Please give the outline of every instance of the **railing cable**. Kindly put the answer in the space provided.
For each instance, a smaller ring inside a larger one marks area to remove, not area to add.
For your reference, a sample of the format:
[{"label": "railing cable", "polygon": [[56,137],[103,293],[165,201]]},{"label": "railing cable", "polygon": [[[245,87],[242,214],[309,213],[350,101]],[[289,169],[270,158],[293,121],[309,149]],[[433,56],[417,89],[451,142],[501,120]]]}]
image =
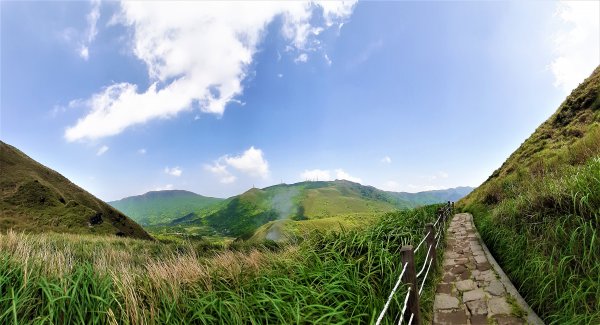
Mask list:
[{"label": "railing cable", "polygon": [[390,304],[393,297],[401,282],[403,276],[406,270],[408,263],[405,263],[403,267],[402,271],[399,277],[389,296],[387,301],[376,322],[376,325],[379,325],[381,322],[385,313],[389,307]]},{"label": "railing cable", "polygon": [[434,224],[434,228],[436,226],[442,217],[443,214],[440,214],[438,218]]},{"label": "railing cable", "polygon": [[417,274],[416,277],[418,278],[422,273],[425,269],[432,247],[430,246],[424,261],[423,267],[421,269]]},{"label": "railing cable", "polygon": [[398,324],[399,325],[402,323],[404,315],[405,312],[408,304],[408,300],[410,296],[411,288],[412,287],[409,287],[406,295],[404,300],[404,304],[402,309],[400,318]]},{"label": "railing cable", "polygon": [[431,267],[432,261],[434,260],[430,260],[429,263],[429,267],[428,265],[427,270],[425,276],[424,276],[418,293],[419,295],[420,296],[423,289],[426,281],[427,279],[428,274]]},{"label": "railing cable", "polygon": [[430,232],[428,232],[420,242],[414,250],[415,254],[417,251],[424,242],[429,235]]}]

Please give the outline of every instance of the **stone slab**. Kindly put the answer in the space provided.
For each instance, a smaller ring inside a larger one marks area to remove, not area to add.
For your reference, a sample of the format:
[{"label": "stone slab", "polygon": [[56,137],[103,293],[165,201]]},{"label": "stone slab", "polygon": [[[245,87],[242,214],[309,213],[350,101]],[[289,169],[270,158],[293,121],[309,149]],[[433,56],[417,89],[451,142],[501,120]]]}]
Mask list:
[{"label": "stone slab", "polygon": [[470,279],[465,280],[459,281],[455,283],[457,289],[462,292],[463,291],[469,291],[474,290],[476,289],[476,285],[474,281]]},{"label": "stone slab", "polygon": [[451,309],[458,308],[459,304],[459,300],[456,298],[446,294],[436,294],[434,304],[434,308],[435,310],[444,309]]},{"label": "stone slab", "polygon": [[477,289],[475,290],[467,291],[463,293],[463,302],[467,302],[477,300],[483,300],[485,297],[485,292],[481,289]]},{"label": "stone slab", "polygon": [[494,296],[500,296],[504,295],[505,291],[505,289],[501,282],[498,280],[493,280],[495,281],[491,281],[489,285],[484,290]]},{"label": "stone slab", "polygon": [[467,305],[469,312],[470,310],[471,315],[487,315],[488,311],[487,304],[485,300],[476,300],[474,301],[470,301],[465,304]]},{"label": "stone slab", "polygon": [[510,315],[512,311],[512,307],[508,303],[505,298],[491,298],[493,299],[489,299],[488,304],[489,314],[492,315]]}]

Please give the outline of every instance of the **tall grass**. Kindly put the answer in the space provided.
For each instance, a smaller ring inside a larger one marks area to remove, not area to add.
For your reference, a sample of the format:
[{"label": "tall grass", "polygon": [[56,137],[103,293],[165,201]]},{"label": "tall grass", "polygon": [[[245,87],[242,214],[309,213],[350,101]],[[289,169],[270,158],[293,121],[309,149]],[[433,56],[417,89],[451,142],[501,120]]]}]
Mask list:
[{"label": "tall grass", "polygon": [[484,240],[525,299],[548,324],[600,324],[600,318],[600,155],[583,165],[571,166],[540,175],[521,173],[511,180],[505,181],[500,192],[505,197],[493,208],[475,204],[468,207],[476,216],[475,221]]},{"label": "tall grass", "polygon": [[[400,271],[399,250],[402,244],[420,240],[425,223],[434,221],[436,205],[411,211],[390,213],[368,229],[326,233],[315,232],[299,243],[287,245],[249,246],[206,252],[206,248],[190,245],[168,245],[128,239],[110,239],[70,235],[27,235],[10,232],[0,235],[0,324],[39,323],[64,323],[95,324],[102,323],[147,324],[170,323],[229,324],[372,323],[381,309]],[[403,296],[404,288],[396,295],[385,322],[392,323],[399,312]],[[424,292],[423,313],[430,314],[434,287],[429,283]],[[417,259],[421,264],[424,256],[418,255]]]}]

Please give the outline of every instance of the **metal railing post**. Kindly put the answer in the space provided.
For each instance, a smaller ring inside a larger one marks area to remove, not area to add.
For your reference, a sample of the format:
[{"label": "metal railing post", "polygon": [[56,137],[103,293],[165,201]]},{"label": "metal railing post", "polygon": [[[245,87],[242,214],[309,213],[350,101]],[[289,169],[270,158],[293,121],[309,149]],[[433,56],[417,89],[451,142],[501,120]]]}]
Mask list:
[{"label": "metal railing post", "polygon": [[410,245],[401,247],[400,253],[402,258],[402,264],[406,263],[407,267],[406,272],[404,278],[406,279],[405,281],[409,287],[410,292],[409,297],[407,304],[407,313],[404,319],[408,320],[413,314],[413,324],[421,325],[421,321],[419,303],[419,299],[416,275],[416,270],[414,258],[414,253],[412,245]]}]

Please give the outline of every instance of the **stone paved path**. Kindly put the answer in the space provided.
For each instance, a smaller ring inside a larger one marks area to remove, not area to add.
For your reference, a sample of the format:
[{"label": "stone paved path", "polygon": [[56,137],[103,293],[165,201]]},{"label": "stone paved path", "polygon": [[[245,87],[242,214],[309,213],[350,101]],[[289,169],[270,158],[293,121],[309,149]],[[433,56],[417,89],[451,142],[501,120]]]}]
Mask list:
[{"label": "stone paved path", "polygon": [[525,324],[524,319],[513,316],[513,307],[509,302],[510,296],[487,259],[477,236],[470,214],[457,214],[453,218],[447,232],[447,246],[444,256],[443,264],[444,272],[443,277],[437,288],[434,305],[434,319],[433,324],[507,324]]}]

